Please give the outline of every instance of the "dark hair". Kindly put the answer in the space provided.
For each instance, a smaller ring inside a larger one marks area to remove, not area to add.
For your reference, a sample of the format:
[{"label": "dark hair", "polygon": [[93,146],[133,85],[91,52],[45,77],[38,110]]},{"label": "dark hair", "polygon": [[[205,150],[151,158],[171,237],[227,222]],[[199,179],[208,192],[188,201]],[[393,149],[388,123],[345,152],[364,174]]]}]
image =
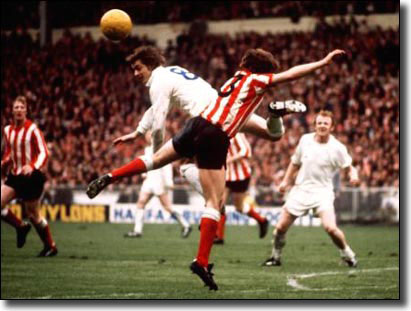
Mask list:
[{"label": "dark hair", "polygon": [[142,61],[141,62],[152,70],[159,66],[164,65],[165,63],[165,59],[160,50],[152,46],[142,46],[135,49],[134,49],[133,53],[126,57],[126,61],[132,64],[138,60]]},{"label": "dark hair", "polygon": [[271,53],[266,51],[262,49],[250,49],[246,51],[246,52],[241,61],[240,66],[241,68],[246,69],[254,73],[270,73],[275,71],[280,67],[278,62]]}]

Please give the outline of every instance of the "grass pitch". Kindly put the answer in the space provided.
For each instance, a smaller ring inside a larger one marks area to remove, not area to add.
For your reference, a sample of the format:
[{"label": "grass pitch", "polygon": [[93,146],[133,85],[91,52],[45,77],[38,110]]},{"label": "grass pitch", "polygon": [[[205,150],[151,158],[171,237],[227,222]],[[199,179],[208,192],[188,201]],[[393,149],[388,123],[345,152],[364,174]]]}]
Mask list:
[{"label": "grass pitch", "polygon": [[216,292],[210,292],[188,268],[197,251],[199,232],[196,227],[189,239],[181,239],[178,225],[145,225],[143,238],[125,239],[122,235],[130,229],[132,225],[100,224],[71,224],[55,222],[50,225],[60,252],[55,258],[35,258],[42,246],[34,229],[30,232],[26,245],[21,250],[15,247],[15,230],[2,221],[1,228],[1,299],[8,299],[399,299],[399,227],[369,226],[341,226],[357,256],[360,265],[356,269],[348,268],[340,262],[338,251],[321,228],[292,227],[288,234],[281,267],[262,267],[261,263],[269,256],[271,248],[271,229],[266,239],[260,240],[257,236],[257,228],[252,226],[227,226],[226,231],[226,244],[213,246],[211,261],[215,263],[215,279],[220,289]]}]

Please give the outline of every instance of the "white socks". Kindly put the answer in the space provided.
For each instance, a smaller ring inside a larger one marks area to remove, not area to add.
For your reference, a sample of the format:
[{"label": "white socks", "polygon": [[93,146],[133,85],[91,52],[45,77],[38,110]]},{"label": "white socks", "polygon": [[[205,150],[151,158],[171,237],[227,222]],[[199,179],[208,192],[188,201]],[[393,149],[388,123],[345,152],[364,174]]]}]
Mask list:
[{"label": "white socks", "polygon": [[138,208],[136,209],[135,220],[134,231],[135,233],[142,234],[144,222],[144,209]]},{"label": "white socks", "polygon": [[349,246],[347,245],[342,251],[340,248],[340,255],[342,258],[346,258],[351,259],[355,258],[355,254]]},{"label": "white socks", "polygon": [[183,228],[187,228],[189,227],[189,223],[187,221],[180,212],[174,209],[173,209],[171,214],[173,218],[175,218]]},{"label": "white socks", "polygon": [[221,213],[215,209],[214,208],[206,207],[204,210],[204,211],[201,218],[207,218],[212,219],[218,222],[220,219],[220,217]]},{"label": "white socks", "polygon": [[199,170],[194,163],[190,163],[180,166],[180,173],[199,194],[203,195],[203,190],[200,182],[199,175]]},{"label": "white socks", "polygon": [[279,260],[281,256],[282,250],[282,249],[285,245],[285,234],[278,234],[276,228],[273,233],[273,241],[272,256],[274,259]]}]

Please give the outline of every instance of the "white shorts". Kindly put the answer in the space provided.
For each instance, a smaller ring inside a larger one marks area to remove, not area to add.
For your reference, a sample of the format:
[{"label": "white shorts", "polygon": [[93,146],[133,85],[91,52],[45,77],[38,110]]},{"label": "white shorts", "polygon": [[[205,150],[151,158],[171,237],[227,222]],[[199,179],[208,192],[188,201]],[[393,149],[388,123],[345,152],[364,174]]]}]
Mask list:
[{"label": "white shorts", "polygon": [[167,193],[169,191],[168,190],[164,183],[160,180],[156,180],[152,178],[146,178],[143,183],[140,192],[142,193],[146,193],[151,194],[155,196],[159,196]]},{"label": "white shorts", "polygon": [[307,191],[293,187],[290,192],[284,206],[289,213],[297,217],[305,215],[312,209],[314,213],[314,216],[318,216],[319,212],[327,210],[334,211],[334,201],[335,197],[333,191],[329,191],[315,192]]}]

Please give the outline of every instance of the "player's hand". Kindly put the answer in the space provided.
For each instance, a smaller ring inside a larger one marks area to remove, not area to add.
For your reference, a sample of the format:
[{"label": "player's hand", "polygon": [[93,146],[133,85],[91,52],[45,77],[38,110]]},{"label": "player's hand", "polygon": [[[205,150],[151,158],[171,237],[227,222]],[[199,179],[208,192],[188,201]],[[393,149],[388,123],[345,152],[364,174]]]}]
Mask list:
[{"label": "player's hand", "polygon": [[129,142],[134,140],[137,136],[136,132],[134,132],[129,134],[128,134],[115,139],[113,142],[114,145],[117,145],[123,143]]},{"label": "player's hand", "polygon": [[340,55],[346,54],[347,53],[343,50],[337,49],[331,52],[324,58],[324,62],[327,64],[330,64],[335,56]]},{"label": "player's hand", "polygon": [[287,182],[283,181],[282,181],[279,186],[278,189],[279,192],[283,194],[288,190],[289,184]]},{"label": "player's hand", "polygon": [[24,166],[23,167],[21,173],[22,175],[26,176],[30,176],[33,172],[34,170],[31,165],[26,165]]}]

